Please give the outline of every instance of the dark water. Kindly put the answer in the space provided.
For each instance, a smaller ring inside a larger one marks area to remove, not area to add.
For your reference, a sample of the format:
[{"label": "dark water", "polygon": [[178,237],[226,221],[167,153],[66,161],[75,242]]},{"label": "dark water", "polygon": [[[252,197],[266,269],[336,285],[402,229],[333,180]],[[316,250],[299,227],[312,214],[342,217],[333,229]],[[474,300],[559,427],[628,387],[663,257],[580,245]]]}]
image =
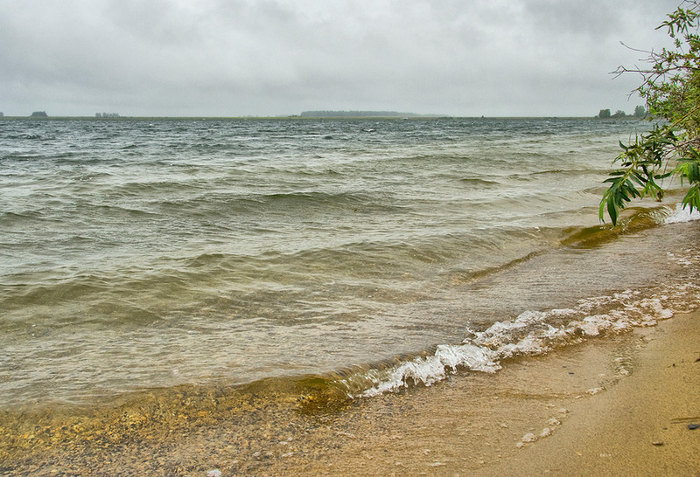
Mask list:
[{"label": "dark water", "polygon": [[649,322],[696,306],[697,225],[675,209],[673,192],[667,204],[642,203],[615,232],[598,224],[597,209],[604,180],[619,146],[644,123],[567,119],[481,120],[459,119],[419,120],[4,120],[0,121],[0,400],[5,407],[28,403],[75,402],[148,388],[211,383],[248,383],[265,378],[339,372],[351,395],[370,394],[399,387],[410,381],[434,382],[457,365],[493,371],[507,355],[544,352],[553,346]]}]

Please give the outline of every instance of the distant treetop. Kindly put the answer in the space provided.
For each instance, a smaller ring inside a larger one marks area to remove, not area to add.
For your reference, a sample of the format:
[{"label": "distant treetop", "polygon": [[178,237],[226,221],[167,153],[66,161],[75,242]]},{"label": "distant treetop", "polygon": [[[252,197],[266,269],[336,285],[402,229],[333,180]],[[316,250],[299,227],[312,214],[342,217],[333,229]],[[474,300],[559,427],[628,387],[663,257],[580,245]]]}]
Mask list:
[{"label": "distant treetop", "polygon": [[[624,118],[629,116],[625,112],[621,110],[617,110],[613,115],[610,109],[601,109],[596,117],[600,119],[619,119]],[[640,105],[636,107],[633,116],[638,119],[644,119],[647,115],[647,111],[645,107]]]}]

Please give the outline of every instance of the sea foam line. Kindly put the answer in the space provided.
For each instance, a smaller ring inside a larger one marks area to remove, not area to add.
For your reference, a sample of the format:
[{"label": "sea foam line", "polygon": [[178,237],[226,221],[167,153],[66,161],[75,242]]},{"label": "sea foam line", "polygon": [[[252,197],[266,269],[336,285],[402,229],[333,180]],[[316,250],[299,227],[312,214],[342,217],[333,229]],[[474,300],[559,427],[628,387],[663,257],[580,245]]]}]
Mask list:
[{"label": "sea foam line", "polygon": [[510,358],[545,354],[555,347],[572,344],[607,333],[622,333],[636,327],[655,326],[658,321],[670,318],[677,312],[687,312],[700,307],[700,287],[692,283],[666,288],[663,293],[645,296],[639,291],[629,290],[607,296],[593,297],[580,300],[575,308],[567,309],[554,309],[546,311],[525,311],[512,321],[496,322],[484,331],[472,332],[460,345],[439,345],[431,355],[418,357],[383,370],[369,370],[362,378],[371,386],[357,397],[372,397],[388,392],[394,392],[412,385],[422,385],[429,386],[443,380],[460,369],[493,373],[502,368],[501,361]]}]

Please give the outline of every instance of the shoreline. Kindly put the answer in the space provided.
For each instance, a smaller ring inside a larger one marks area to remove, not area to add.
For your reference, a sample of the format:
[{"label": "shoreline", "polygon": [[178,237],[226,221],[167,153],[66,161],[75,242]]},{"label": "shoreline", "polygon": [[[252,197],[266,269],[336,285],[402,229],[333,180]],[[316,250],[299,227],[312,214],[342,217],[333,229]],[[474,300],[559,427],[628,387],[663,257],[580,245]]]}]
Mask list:
[{"label": "shoreline", "polygon": [[159,433],[139,427],[144,423],[132,415],[125,420],[122,434],[111,440],[105,435],[58,446],[36,447],[0,463],[0,470],[8,475],[53,475],[65,473],[176,475],[204,475],[217,470],[224,476],[244,474],[257,475],[539,475],[698,475],[700,471],[700,429],[690,430],[687,424],[700,423],[700,311],[688,314],[679,314],[654,326],[558,349],[547,355],[512,360],[497,373],[462,372],[432,387],[418,387],[330,408],[282,399],[274,389],[261,389],[246,400],[229,402],[231,413],[214,418],[199,410],[179,427],[163,426]]},{"label": "shoreline", "polygon": [[[557,350],[546,356],[518,359],[495,375],[460,376],[432,389],[417,389],[402,396],[386,396],[383,403],[370,403],[368,414],[381,415],[383,410],[396,408],[405,413],[355,436],[343,451],[345,455],[330,462],[325,470],[318,465],[310,474],[343,475],[360,468],[363,475],[437,475],[512,476],[553,475],[571,476],[664,475],[700,476],[700,429],[690,429],[687,425],[700,423],[700,311],[678,315],[653,327],[636,329],[632,332]],[[405,400],[412,403],[406,408],[400,404]]]},{"label": "shoreline", "polygon": [[644,341],[639,344],[630,375],[612,387],[591,398],[572,403],[570,409],[571,414],[556,436],[533,445],[504,465],[489,469],[488,473],[498,473],[501,468],[511,475],[535,475],[545,472],[552,475],[596,475],[600,476],[633,475],[661,475],[700,476],[700,429],[696,428],[700,421],[700,311],[687,314],[678,314],[653,328],[634,331]]}]

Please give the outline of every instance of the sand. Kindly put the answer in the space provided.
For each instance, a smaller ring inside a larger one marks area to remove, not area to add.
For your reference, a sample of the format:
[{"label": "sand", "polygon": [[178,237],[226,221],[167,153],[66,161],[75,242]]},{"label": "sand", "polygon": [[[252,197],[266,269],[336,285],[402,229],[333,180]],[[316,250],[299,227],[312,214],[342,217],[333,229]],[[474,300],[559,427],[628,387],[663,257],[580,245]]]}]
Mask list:
[{"label": "sand", "polygon": [[700,423],[700,315],[696,313],[691,315],[679,315],[646,332],[637,332],[649,342],[640,343],[630,369],[631,374],[593,397],[578,400],[569,405],[569,417],[554,436],[526,448],[507,462],[487,470],[485,474],[516,475],[579,475],[613,476],[628,475],[653,475],[700,476],[700,429],[691,429]]},{"label": "sand", "polygon": [[654,328],[635,332],[643,340],[636,344],[628,375],[594,396],[581,398],[568,404],[568,417],[552,437],[538,441],[499,465],[487,468],[475,475],[557,475],[636,476],[651,475],[700,476],[700,429],[692,430],[693,424],[700,424],[700,313],[686,315],[678,315]]},{"label": "sand", "polygon": [[[54,445],[28,447],[20,452],[10,449],[0,467],[2,475],[380,475],[499,475],[520,476],[543,475],[657,475],[700,476],[700,429],[690,430],[689,425],[700,424],[700,313],[676,316],[655,326],[620,335],[603,337],[555,351],[546,356],[525,358],[508,362],[498,374],[461,373],[440,384],[354,402],[340,408],[310,407],[305,403],[289,403],[260,391],[238,406],[232,398],[226,415],[194,406],[195,413],[186,416],[184,400],[180,415],[165,407],[158,424],[141,406],[141,420],[126,420],[121,428],[112,424],[109,431]],[[164,427],[165,411],[173,417]]]}]

